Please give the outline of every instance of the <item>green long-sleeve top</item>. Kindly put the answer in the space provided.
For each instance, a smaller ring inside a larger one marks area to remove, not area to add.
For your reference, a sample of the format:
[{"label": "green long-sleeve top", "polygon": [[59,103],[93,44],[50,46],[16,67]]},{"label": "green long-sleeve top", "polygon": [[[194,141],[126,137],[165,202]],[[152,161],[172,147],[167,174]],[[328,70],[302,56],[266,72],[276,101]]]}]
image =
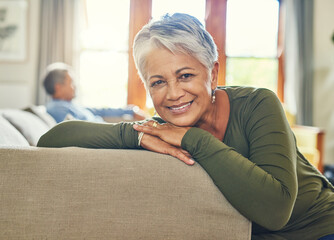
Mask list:
[{"label": "green long-sleeve top", "polygon": [[[309,163],[297,149],[295,139],[286,119],[281,104],[275,94],[268,90],[242,87],[223,87],[229,96],[230,106],[230,113],[229,120],[224,138],[222,142],[206,131],[195,127],[189,129],[181,141],[182,148],[188,151],[197,162],[205,169],[221,192],[238,211],[253,222],[252,239],[308,239],[313,240],[329,234],[334,234],[334,189],[324,176]],[[70,121],[59,124],[41,137],[38,146],[51,147],[60,147],[73,146],[95,148],[138,148],[138,134],[132,127],[133,123],[103,124],[78,121]]]}]

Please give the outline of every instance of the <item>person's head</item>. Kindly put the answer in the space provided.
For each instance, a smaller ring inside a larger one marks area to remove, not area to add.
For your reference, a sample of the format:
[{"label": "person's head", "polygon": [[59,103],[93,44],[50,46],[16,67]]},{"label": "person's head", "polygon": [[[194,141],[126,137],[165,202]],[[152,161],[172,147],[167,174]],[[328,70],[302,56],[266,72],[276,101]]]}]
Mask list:
[{"label": "person's head", "polygon": [[134,43],[134,58],[137,69],[142,80],[151,97],[155,108],[159,115],[165,120],[179,126],[188,126],[198,124],[212,108],[211,98],[212,92],[217,86],[218,63],[217,62],[218,57],[217,48],[211,36],[204,28],[200,21],[190,15],[177,13],[171,16],[167,15],[158,21],[152,22],[143,27],[136,37]]},{"label": "person's head", "polygon": [[50,65],[47,67],[45,77],[43,81],[44,89],[45,87],[46,92],[54,98],[63,100],[70,101],[75,97],[75,88],[72,77],[72,72],[71,67],[64,63],[54,63]]},{"label": "person's head", "polygon": [[134,57],[135,63],[142,81],[146,84],[147,76],[146,64],[147,54],[155,48],[165,48],[174,53],[184,53],[196,58],[199,61],[208,69],[212,69],[215,63],[218,59],[218,54],[216,45],[213,40],[212,36],[207,32],[199,20],[192,16],[180,13],[176,13],[171,16],[167,14],[158,21],[152,22],[144,26],[136,36],[133,47],[134,51]]}]

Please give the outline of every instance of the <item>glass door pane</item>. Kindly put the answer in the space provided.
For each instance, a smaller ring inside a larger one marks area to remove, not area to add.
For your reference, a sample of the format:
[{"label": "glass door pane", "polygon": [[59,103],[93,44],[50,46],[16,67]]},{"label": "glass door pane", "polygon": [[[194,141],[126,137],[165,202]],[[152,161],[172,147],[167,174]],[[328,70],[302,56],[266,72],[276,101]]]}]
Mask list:
[{"label": "glass door pane", "polygon": [[278,71],[277,48],[277,44],[279,12],[279,2],[276,0],[227,0],[227,7],[226,46],[226,85],[241,85],[267,88],[277,92],[277,79]]},{"label": "glass door pane", "polygon": [[80,21],[84,26],[81,32],[80,71],[80,81],[78,85],[79,99],[80,103],[86,106],[95,107],[125,107],[127,100],[128,62],[129,15],[130,0],[86,0],[86,13]]},{"label": "glass door pane", "polygon": [[226,50],[226,56],[237,57],[243,56],[246,57],[277,57],[277,45],[278,23],[279,4],[277,0],[228,0],[227,3]]},{"label": "glass door pane", "polygon": [[267,88],[277,93],[277,81],[278,67],[278,63],[277,59],[263,58],[227,58],[226,69],[226,85],[233,86],[231,85],[251,86],[256,87]]},{"label": "glass door pane", "polygon": [[159,18],[167,13],[172,14],[177,12],[181,13],[185,13],[193,16],[199,19],[202,23],[204,26],[205,14],[205,0],[152,0],[152,16],[153,20],[159,19]]}]

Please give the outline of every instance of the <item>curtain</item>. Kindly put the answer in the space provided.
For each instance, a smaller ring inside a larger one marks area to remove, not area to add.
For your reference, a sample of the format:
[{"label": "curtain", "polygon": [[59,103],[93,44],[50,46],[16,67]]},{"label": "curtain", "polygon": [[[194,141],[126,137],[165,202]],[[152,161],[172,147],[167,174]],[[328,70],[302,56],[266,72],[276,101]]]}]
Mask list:
[{"label": "curtain", "polygon": [[63,62],[71,65],[75,69],[77,65],[75,55],[77,47],[77,15],[79,0],[42,0],[40,10],[40,47],[39,52],[38,75],[36,94],[36,104],[44,104],[47,102],[48,98],[43,87],[43,78],[45,74],[45,70],[48,65],[55,62]]},{"label": "curtain", "polygon": [[313,0],[285,0],[286,6],[285,47],[285,103],[288,110],[289,111],[296,115],[296,123],[299,124],[313,126],[313,7],[314,3]]}]

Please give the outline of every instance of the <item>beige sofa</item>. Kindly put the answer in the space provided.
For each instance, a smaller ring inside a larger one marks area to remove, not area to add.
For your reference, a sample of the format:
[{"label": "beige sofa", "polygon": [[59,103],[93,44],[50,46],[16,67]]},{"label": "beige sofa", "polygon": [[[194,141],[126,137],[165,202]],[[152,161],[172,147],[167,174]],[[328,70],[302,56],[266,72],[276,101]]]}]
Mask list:
[{"label": "beige sofa", "polygon": [[232,207],[216,187],[203,169],[197,164],[190,167],[169,156],[141,150],[86,149],[73,147],[53,149],[35,147],[36,139],[55,123],[48,122],[29,108],[30,112],[10,109],[0,109],[0,239],[211,239],[237,239],[251,239],[251,223]]}]

